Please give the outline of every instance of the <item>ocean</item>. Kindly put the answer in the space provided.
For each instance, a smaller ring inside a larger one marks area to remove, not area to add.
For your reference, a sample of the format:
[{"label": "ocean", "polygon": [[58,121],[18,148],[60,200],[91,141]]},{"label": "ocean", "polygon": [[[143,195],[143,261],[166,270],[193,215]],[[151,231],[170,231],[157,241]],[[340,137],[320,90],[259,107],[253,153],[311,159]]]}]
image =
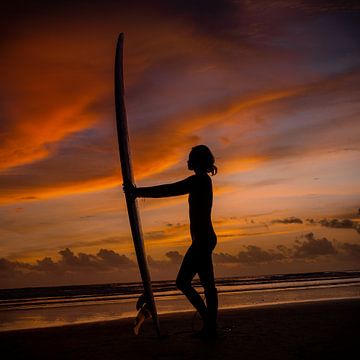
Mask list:
[{"label": "ocean", "polygon": [[[47,327],[80,323],[103,321],[136,316],[135,304],[142,291],[142,283],[119,283],[87,285],[30,288],[12,289],[0,289],[0,331]],[[217,278],[216,283],[219,296],[219,307],[223,309],[228,308],[250,307],[284,303],[315,301],[334,299],[360,298],[360,271],[345,271],[341,272],[324,272],[293,274],[285,274],[249,277],[239,277]],[[153,288],[159,314],[175,312],[194,311],[183,295],[176,289],[175,282],[171,281],[153,281]],[[198,281],[194,279],[194,285],[203,296],[202,289]]]}]

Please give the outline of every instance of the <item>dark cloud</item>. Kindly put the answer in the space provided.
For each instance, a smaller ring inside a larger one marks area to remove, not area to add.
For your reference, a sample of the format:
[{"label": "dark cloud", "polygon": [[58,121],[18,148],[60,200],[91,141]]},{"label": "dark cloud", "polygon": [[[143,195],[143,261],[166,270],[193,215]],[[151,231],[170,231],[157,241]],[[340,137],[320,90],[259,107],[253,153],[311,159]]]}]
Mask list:
[{"label": "dark cloud", "polygon": [[238,257],[236,255],[232,255],[227,253],[213,253],[213,260],[215,263],[224,264],[238,263],[239,261]]},{"label": "dark cloud", "polygon": [[278,252],[271,250],[266,251],[258,247],[253,245],[248,245],[250,246],[247,246],[245,251],[240,251],[238,255],[239,261],[242,262],[249,263],[247,262],[254,263],[260,263],[276,261],[284,259],[285,257],[284,255]]},{"label": "dark cloud", "polygon": [[360,256],[360,245],[358,244],[347,243],[343,243],[340,247],[345,253],[347,255],[358,260],[359,262]]},{"label": "dark cloud", "polygon": [[226,253],[214,254],[214,262],[219,263],[266,263],[285,259],[285,256],[281,252],[272,250],[264,250],[257,246],[250,245],[245,247],[246,248],[244,251],[240,251],[237,255],[231,255]]},{"label": "dark cloud", "polygon": [[78,267],[87,266],[85,267],[92,266],[96,265],[96,257],[92,255],[87,255],[83,253],[79,253],[77,257],[69,248],[67,248],[64,250],[59,251],[61,258],[59,262],[60,264],[65,266],[66,267]]},{"label": "dark cloud", "polygon": [[360,223],[354,221],[350,219],[333,219],[329,220],[325,219],[323,219],[318,222],[323,226],[332,228],[345,229],[355,229],[359,234],[360,232]]},{"label": "dark cloud", "polygon": [[176,265],[180,264],[184,256],[177,251],[170,251],[165,254],[167,260],[157,260],[150,256],[147,257],[148,263],[150,267],[153,270],[158,272],[161,271],[170,271],[175,269],[171,269],[171,265]]},{"label": "dark cloud", "polygon": [[105,271],[114,269],[119,270],[123,270],[130,267],[135,266],[135,263],[125,255],[121,255],[112,250],[102,249],[95,255],[91,254],[81,253],[76,254],[68,248],[59,251],[60,259],[56,261],[49,257],[38,260],[34,264],[19,262],[14,262],[3,259],[0,260],[0,270],[25,270],[37,272],[59,272],[64,273],[69,271],[72,272],[92,270],[101,270]]},{"label": "dark cloud", "polygon": [[232,255],[227,253],[214,253],[214,262],[221,264],[232,264],[236,263],[249,264],[266,263],[282,261],[286,261],[300,259],[312,259],[327,255],[336,255],[338,252],[333,243],[326,238],[316,239],[313,233],[309,233],[304,236],[305,240],[301,241],[297,240],[293,246],[289,247],[282,245],[277,246],[276,249],[264,250],[257,246],[251,245],[245,247],[245,250],[241,251],[236,255]]},{"label": "dark cloud", "polygon": [[120,281],[121,282],[127,281],[128,277],[137,279],[138,275],[138,270],[135,262],[126,256],[119,254],[112,250],[104,249],[100,249],[97,254],[75,253],[68,248],[59,251],[60,258],[55,261],[50,257],[46,257],[38,260],[34,263],[30,263],[14,261],[10,261],[4,258],[0,259],[0,288],[38,286],[48,286],[72,284],[81,284],[96,283]]},{"label": "dark cloud", "polygon": [[[306,221],[309,224],[314,225],[319,224],[325,227],[327,227],[335,229],[353,229],[360,233],[360,223],[351,219],[347,218],[339,219],[336,218],[332,219],[326,219],[316,220],[312,218],[307,218]],[[355,217],[356,217],[356,214],[351,214]]]},{"label": "dark cloud", "polygon": [[171,262],[176,264],[181,263],[182,259],[183,259],[183,255],[182,255],[177,251],[170,251],[165,254],[166,256]]},{"label": "dark cloud", "polygon": [[316,239],[313,233],[309,233],[304,235],[305,239],[304,241],[297,240],[294,246],[293,251],[293,258],[312,258],[324,255],[333,255],[338,253],[331,241],[324,237],[320,239]]},{"label": "dark cloud", "polygon": [[[129,279],[139,280],[139,273],[136,261],[129,258],[110,249],[100,249],[96,254],[76,253],[67,248],[59,252],[60,258],[56,261],[49,257],[37,260],[36,263],[30,263],[15,261],[10,261],[4,258],[0,259],[0,287],[51,286],[62,284],[76,284],[129,281]],[[346,264],[350,262],[356,264],[360,256],[360,244],[332,242],[326,238],[316,238],[313,233],[308,233],[301,239],[294,242],[292,246],[280,245],[273,249],[265,249],[255,245],[244,246],[237,254],[230,254],[225,252],[213,253],[213,258],[218,276],[246,268],[264,264],[271,266],[282,266],[283,271],[290,271],[292,265],[302,263],[323,264],[332,261],[342,261]],[[165,259],[159,261],[148,255],[148,263],[154,279],[170,279],[175,278],[184,256],[179,251],[170,251],[165,254]]]},{"label": "dark cloud", "polygon": [[120,267],[124,266],[125,267],[132,266],[134,265],[133,261],[128,258],[127,256],[118,254],[112,250],[103,249],[99,249],[101,250],[97,253],[97,257],[101,259],[107,264],[116,267]]},{"label": "dark cloud", "polygon": [[20,264],[16,262],[12,262],[4,258],[0,258],[0,274],[6,273],[8,274],[14,271],[16,267],[14,264]]},{"label": "dark cloud", "polygon": [[50,257],[46,257],[40,260],[37,260],[37,264],[36,269],[40,271],[49,272],[53,272],[58,271],[58,265]]},{"label": "dark cloud", "polygon": [[243,8],[241,3],[228,0],[207,0],[187,1],[178,0],[174,1],[165,1],[163,5],[175,17],[179,18],[183,18],[200,32],[206,34],[210,33],[213,34],[214,38],[222,38],[235,39],[241,37],[238,35],[245,35],[246,26],[245,22],[241,20],[240,16],[242,12]]},{"label": "dark cloud", "polygon": [[288,217],[284,219],[276,219],[271,221],[272,224],[280,223],[285,224],[295,224],[295,223],[299,224],[303,224],[303,221],[299,218],[292,216],[293,217]]}]

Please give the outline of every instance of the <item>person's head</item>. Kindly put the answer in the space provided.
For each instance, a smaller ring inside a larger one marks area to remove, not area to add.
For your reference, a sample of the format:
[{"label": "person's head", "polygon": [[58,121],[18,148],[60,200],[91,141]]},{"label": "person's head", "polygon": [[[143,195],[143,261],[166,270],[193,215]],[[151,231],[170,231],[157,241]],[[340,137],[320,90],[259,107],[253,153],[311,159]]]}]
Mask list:
[{"label": "person's head", "polygon": [[217,172],[217,167],[213,164],[215,163],[215,159],[213,155],[208,147],[204,145],[198,145],[193,147],[189,154],[188,167],[189,170],[193,170],[196,172],[204,172],[209,173],[214,176]]}]

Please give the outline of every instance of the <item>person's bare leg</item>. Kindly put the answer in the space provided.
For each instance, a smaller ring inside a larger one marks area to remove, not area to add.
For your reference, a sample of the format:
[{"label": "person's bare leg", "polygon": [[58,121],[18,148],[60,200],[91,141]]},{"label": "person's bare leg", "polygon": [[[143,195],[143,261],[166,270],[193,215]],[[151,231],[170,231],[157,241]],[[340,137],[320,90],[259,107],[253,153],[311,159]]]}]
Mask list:
[{"label": "person's bare leg", "polygon": [[178,287],[183,293],[198,312],[204,322],[208,322],[208,312],[205,304],[203,300],[196,290],[190,285],[190,286],[187,285],[185,286]]},{"label": "person's bare leg", "polygon": [[185,255],[176,280],[176,285],[179,290],[182,291],[187,298],[197,311],[198,311],[204,322],[206,322],[208,317],[207,310],[206,306],[203,300],[196,290],[192,287],[191,282],[197,272],[198,260],[195,255],[191,246]]},{"label": "person's bare leg", "polygon": [[217,290],[214,286],[213,288],[205,290],[206,301],[208,314],[208,322],[209,320],[208,327],[216,329],[217,325],[218,304],[218,301]]},{"label": "person's bare leg", "polygon": [[206,299],[207,313],[207,321],[205,325],[211,332],[216,332],[217,326],[218,303],[218,299],[217,290],[215,286],[215,282],[214,275],[211,252],[209,252],[206,257],[202,257],[203,260],[199,269],[199,274],[200,280],[204,289]]}]

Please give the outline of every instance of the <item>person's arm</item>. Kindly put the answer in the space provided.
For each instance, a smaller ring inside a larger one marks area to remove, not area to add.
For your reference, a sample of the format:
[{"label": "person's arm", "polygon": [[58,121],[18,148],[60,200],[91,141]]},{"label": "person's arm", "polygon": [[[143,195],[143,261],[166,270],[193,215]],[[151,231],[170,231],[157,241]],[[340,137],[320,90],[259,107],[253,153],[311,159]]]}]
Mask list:
[{"label": "person's arm", "polygon": [[146,197],[155,198],[175,196],[182,195],[189,193],[192,181],[192,176],[180,181],[168,184],[161,185],[148,187],[134,187],[133,194],[137,197]]}]

